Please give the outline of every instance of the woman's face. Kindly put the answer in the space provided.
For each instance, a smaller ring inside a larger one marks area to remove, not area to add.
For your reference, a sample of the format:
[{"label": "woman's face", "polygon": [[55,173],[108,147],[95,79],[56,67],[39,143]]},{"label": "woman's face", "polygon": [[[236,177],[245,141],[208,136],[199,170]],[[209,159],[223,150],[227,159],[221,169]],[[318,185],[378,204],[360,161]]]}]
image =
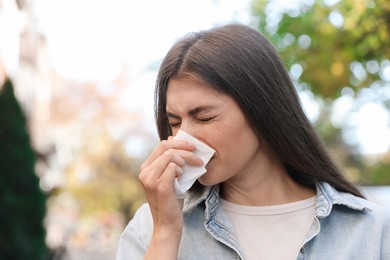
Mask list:
[{"label": "woman's face", "polygon": [[207,166],[207,173],[199,178],[199,182],[206,186],[214,185],[229,180],[239,180],[248,177],[248,175],[258,173],[263,152],[260,148],[259,141],[236,102],[229,96],[212,88],[212,87],[202,81],[193,79],[171,79],[168,84],[167,97],[167,116],[174,136],[181,129],[215,149],[216,151],[214,155]]}]

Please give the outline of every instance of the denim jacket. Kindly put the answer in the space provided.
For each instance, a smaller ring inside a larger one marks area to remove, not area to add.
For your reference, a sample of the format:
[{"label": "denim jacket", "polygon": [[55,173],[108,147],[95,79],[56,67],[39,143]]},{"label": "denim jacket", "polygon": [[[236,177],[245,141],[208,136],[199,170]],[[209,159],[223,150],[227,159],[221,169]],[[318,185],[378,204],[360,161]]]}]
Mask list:
[{"label": "denim jacket", "polygon": [[[390,259],[390,212],[372,202],[354,196],[350,194],[337,191],[327,183],[319,183],[317,187],[315,214],[311,227],[306,237],[305,242],[296,259],[335,260],[341,259],[361,259],[368,260],[381,259],[385,260]],[[219,186],[205,188],[203,191],[189,193],[185,200],[183,210],[184,226],[177,259],[191,260],[210,259],[243,259],[240,247],[233,231],[233,227],[228,217],[219,206]],[[138,210],[124,231],[120,239],[117,255],[117,260],[132,259],[143,259],[153,231],[153,222],[148,205],[144,204]]]}]

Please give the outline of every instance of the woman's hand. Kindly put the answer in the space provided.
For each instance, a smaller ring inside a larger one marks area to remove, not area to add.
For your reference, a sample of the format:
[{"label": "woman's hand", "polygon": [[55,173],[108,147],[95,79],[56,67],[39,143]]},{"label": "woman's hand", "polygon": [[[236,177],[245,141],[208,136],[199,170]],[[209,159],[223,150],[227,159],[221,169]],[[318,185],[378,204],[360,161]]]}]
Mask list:
[{"label": "woman's hand", "polygon": [[184,173],[182,168],[186,162],[195,166],[201,166],[203,162],[192,152],[197,148],[193,145],[183,140],[173,140],[173,137],[169,137],[168,140],[162,140],[146,161],[141,166],[141,171],[139,178],[145,190],[147,199],[149,204],[154,224],[154,229],[152,239],[145,258],[156,259],[176,259],[183,225],[182,206],[182,200],[177,200],[174,185],[174,179]]}]

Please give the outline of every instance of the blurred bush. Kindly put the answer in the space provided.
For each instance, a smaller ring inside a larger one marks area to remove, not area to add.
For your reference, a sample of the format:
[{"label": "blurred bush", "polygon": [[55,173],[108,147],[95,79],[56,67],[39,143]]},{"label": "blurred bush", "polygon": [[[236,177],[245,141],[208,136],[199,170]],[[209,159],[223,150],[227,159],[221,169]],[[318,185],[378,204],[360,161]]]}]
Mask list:
[{"label": "blurred bush", "polygon": [[39,186],[39,180],[35,173],[35,155],[30,143],[29,133],[24,114],[14,94],[13,86],[10,80],[6,80],[5,84],[0,90],[0,210],[0,259],[46,259],[47,249],[45,243],[45,230],[43,224],[45,213],[45,196]]}]

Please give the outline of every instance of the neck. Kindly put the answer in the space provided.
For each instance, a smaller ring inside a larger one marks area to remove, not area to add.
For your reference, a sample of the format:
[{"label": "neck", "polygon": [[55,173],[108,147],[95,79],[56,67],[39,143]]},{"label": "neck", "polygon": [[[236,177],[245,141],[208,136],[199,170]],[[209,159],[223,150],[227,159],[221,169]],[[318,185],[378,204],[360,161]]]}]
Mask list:
[{"label": "neck", "polygon": [[265,206],[283,204],[297,201],[309,198],[315,195],[315,191],[309,188],[299,184],[291,178],[284,167],[280,165],[275,166],[271,169],[268,169],[266,173],[253,172],[250,175],[240,179],[230,179],[222,184],[220,193],[222,198],[230,202],[243,205],[256,206]]}]

